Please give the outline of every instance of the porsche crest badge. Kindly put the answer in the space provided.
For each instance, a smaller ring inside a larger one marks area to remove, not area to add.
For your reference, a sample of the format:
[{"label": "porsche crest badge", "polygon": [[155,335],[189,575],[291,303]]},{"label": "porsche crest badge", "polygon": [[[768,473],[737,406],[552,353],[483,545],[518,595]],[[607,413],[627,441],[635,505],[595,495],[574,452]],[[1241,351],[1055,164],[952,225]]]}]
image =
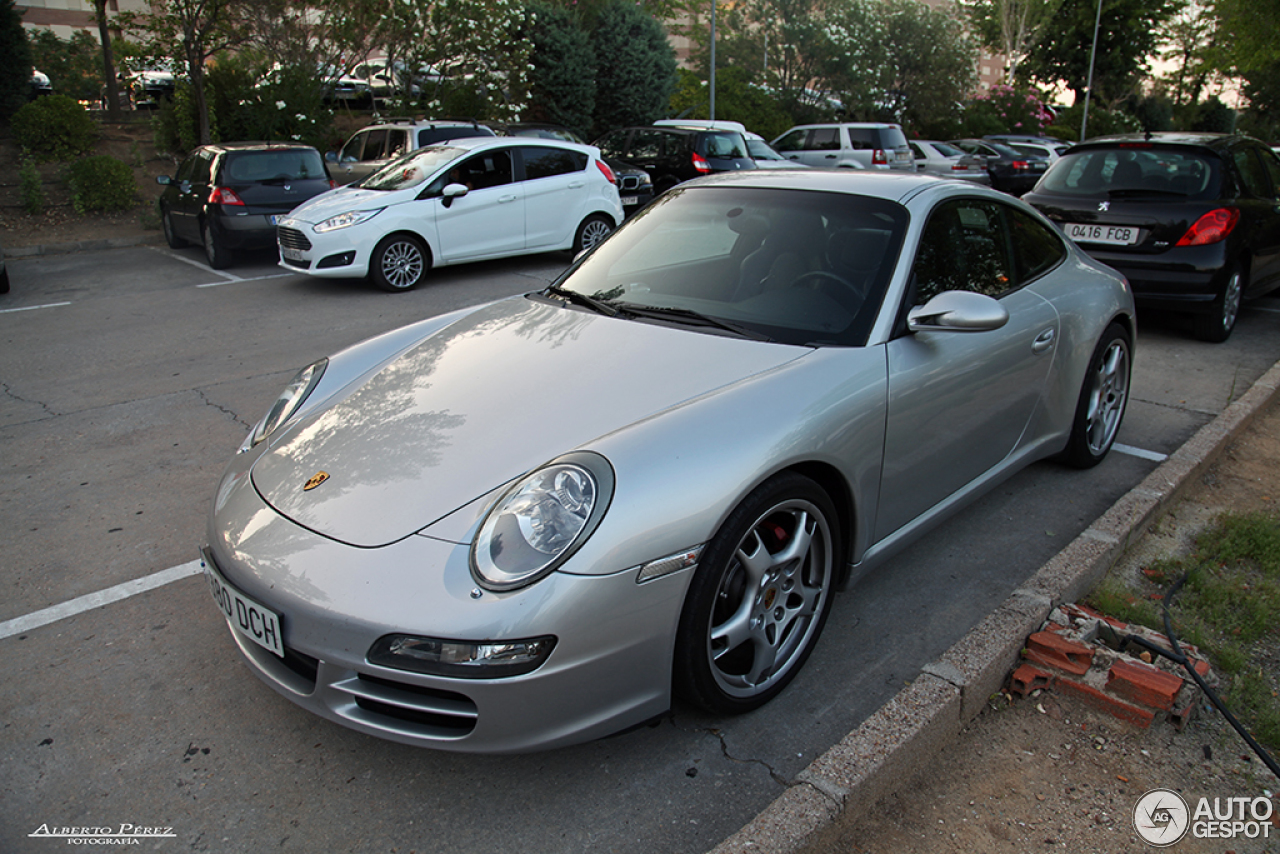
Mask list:
[{"label": "porsche crest badge", "polygon": [[303,488],[304,491],[310,491],[318,487],[330,478],[330,474],[324,471],[319,471],[307,480]]}]

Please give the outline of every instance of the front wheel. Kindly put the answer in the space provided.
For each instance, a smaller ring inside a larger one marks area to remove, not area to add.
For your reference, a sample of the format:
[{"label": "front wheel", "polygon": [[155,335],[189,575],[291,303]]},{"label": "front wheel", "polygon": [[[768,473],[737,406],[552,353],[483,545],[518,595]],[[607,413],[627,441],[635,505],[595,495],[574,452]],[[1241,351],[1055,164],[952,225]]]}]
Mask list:
[{"label": "front wheel", "polygon": [[175,249],[182,248],[188,245],[186,240],[178,236],[173,226],[171,212],[167,210],[162,212],[162,224],[164,236],[169,247]]},{"label": "front wheel", "polygon": [[410,235],[392,235],[381,241],[375,248],[371,258],[370,274],[376,284],[382,289],[389,292],[405,292],[413,289],[424,280],[429,267],[427,251],[419,239]]},{"label": "front wheel", "polygon": [[574,255],[592,249],[610,235],[615,227],[612,221],[605,216],[596,214],[588,217],[581,223],[576,234],[574,244]]},{"label": "front wheel", "polygon": [[715,714],[738,714],[758,708],[779,694],[800,669],[815,646],[830,609],[835,576],[842,551],[834,506],[825,491],[809,478],[788,472],[762,484],[739,505],[704,551],[689,590],[677,633],[674,672],[676,694]]},{"label": "front wheel", "polygon": [[1089,468],[1101,462],[1113,445],[1126,409],[1130,385],[1131,363],[1131,343],[1129,334],[1119,323],[1113,323],[1106,328],[1091,357],[1075,415],[1068,445],[1060,459],[1075,468]]},{"label": "front wheel", "polygon": [[1211,313],[1195,316],[1194,334],[1200,340],[1212,343],[1223,343],[1231,334],[1238,318],[1244,288],[1243,277],[1239,269],[1234,269],[1221,291],[1215,299]]}]

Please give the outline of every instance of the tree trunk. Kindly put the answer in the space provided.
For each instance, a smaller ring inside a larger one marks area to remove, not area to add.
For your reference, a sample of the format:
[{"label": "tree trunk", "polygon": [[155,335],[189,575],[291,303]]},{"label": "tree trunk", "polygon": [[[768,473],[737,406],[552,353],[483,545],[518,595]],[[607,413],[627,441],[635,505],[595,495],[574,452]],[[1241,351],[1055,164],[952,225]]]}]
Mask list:
[{"label": "tree trunk", "polygon": [[119,99],[120,92],[115,68],[111,38],[106,11],[107,0],[95,0],[95,15],[98,26],[103,55],[103,65],[105,85],[105,105],[107,117],[110,121],[119,121],[121,117],[121,109]]}]

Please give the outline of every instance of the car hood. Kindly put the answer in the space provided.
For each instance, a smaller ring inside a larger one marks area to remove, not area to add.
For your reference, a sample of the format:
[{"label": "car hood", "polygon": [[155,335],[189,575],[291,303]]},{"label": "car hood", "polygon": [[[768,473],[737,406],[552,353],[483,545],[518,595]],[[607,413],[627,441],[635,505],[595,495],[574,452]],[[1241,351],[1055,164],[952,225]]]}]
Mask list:
[{"label": "car hood", "polygon": [[[513,298],[481,308],[410,348],[337,402],[302,420],[254,464],[252,478],[258,493],[280,513],[314,532],[357,547],[378,547],[405,538],[468,503],[552,459],[604,435],[803,356],[811,349],[743,340],[596,315],[531,298]],[[303,486],[321,471],[329,478],[309,491]]]},{"label": "car hood", "polygon": [[404,200],[405,195],[403,191],[386,191],[370,190],[351,187],[342,187],[316,197],[294,209],[290,214],[289,219],[309,224],[316,224],[343,213],[358,210],[372,210],[389,206]]}]

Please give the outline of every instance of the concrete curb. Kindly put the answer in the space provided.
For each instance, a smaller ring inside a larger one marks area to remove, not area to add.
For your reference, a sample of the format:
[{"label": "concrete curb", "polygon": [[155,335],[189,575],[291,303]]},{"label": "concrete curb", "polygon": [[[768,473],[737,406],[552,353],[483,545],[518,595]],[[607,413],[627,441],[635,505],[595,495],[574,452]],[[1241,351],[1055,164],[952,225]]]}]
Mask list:
[{"label": "concrete curb", "polygon": [[161,243],[164,239],[161,234],[100,239],[19,247],[5,247],[3,256],[10,261],[42,256],[68,254],[84,251],[98,251]]},{"label": "concrete curb", "polygon": [[1026,638],[1040,627],[1054,606],[1082,598],[1161,513],[1216,460],[1233,438],[1276,398],[1280,383],[1280,366],[1278,362],[1242,396],[1204,427],[1023,584],[1005,602],[935,661],[924,666],[920,675],[855,730],[798,774],[787,790],[747,825],[717,846],[709,854],[796,854],[856,821],[881,798],[893,792],[924,767],[980,712],[987,699],[999,690],[1017,662]]}]

